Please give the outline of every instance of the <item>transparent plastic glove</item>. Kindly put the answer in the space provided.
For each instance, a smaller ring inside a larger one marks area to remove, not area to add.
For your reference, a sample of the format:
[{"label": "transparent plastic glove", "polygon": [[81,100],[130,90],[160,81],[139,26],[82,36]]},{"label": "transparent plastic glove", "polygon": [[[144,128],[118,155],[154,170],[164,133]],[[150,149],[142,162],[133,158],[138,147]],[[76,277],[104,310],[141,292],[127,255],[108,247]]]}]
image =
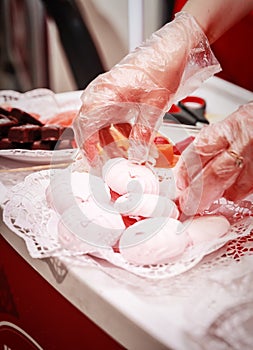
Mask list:
[{"label": "transparent plastic glove", "polygon": [[5,185],[0,181],[0,206],[4,201],[7,193],[7,189]]},{"label": "transparent plastic glove", "polygon": [[203,81],[219,71],[220,67],[210,48],[207,38],[192,16],[183,12],[178,14],[173,21],[169,23],[153,34],[149,40],[129,54],[118,64],[108,72],[98,76],[84,91],[82,95],[82,106],[74,125],[77,143],[91,163],[97,160],[97,146],[100,142],[99,131],[112,124],[117,126],[119,122],[122,126],[132,124],[132,130],[127,129],[130,146],[128,152],[128,158],[139,163],[144,163],[148,158],[149,148],[155,133],[161,123],[164,112],[168,110],[174,101],[183,97],[195,90]]},{"label": "transparent plastic glove", "polygon": [[235,202],[243,198],[253,192],[253,102],[242,106],[236,111],[225,119],[217,123],[204,127],[191,145],[183,152],[181,158],[175,168],[175,174],[179,191],[179,201],[182,211],[187,215],[193,215],[204,210],[209,208],[213,201],[222,197]]}]

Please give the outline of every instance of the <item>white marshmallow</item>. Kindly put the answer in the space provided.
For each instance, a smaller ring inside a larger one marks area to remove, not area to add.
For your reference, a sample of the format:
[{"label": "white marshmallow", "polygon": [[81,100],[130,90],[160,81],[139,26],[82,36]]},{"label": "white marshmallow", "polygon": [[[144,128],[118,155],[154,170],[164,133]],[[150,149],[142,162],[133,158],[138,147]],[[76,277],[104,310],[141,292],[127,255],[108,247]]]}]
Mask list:
[{"label": "white marshmallow", "polygon": [[159,217],[160,218],[155,218],[145,219],[134,224],[126,229],[120,238],[119,245],[120,252],[125,259],[130,262],[139,265],[161,264],[169,262],[183,253],[189,242],[189,237],[183,230],[183,226],[181,222],[175,219],[171,218],[168,219]]},{"label": "white marshmallow", "polygon": [[177,219],[179,215],[179,211],[175,203],[171,200],[163,196],[153,195],[155,194],[148,194],[128,193],[121,196],[115,201],[114,208],[124,215],[140,216],[147,217],[169,217]]},{"label": "white marshmallow", "polygon": [[228,231],[230,227],[230,223],[224,216],[212,215],[207,215],[186,220],[183,224],[185,230],[188,234],[193,243],[194,244],[198,244],[203,242],[208,241],[214,240],[225,235]]},{"label": "white marshmallow", "polygon": [[113,158],[106,162],[103,168],[102,173],[103,178],[106,184],[115,192],[121,195],[129,192],[150,193],[155,194],[159,194],[159,183],[158,179],[151,169],[143,165],[138,165],[130,163],[127,159],[121,158]]},{"label": "white marshmallow", "polygon": [[61,221],[66,228],[65,233],[68,231],[75,235],[77,239],[94,246],[101,247],[112,247],[118,240],[125,228],[125,225],[120,214],[114,211],[112,207],[106,205],[103,207],[94,201],[92,197],[89,197],[86,201],[68,208],[61,216]]},{"label": "white marshmallow", "polygon": [[104,183],[102,179],[96,176],[83,172],[71,172],[67,170],[61,170],[63,171],[58,171],[53,174],[49,185],[46,190],[46,199],[49,206],[50,207],[60,214],[75,204],[77,204],[81,201],[87,200],[87,198],[91,196],[95,198],[97,202],[102,203],[108,203],[110,200],[110,192],[108,186]]}]

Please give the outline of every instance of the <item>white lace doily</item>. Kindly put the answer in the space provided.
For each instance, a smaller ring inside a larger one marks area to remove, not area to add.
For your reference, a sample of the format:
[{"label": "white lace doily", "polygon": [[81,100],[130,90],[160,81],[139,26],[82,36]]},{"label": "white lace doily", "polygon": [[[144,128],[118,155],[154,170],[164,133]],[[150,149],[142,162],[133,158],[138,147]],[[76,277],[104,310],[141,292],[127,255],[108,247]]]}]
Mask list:
[{"label": "white lace doily", "polygon": [[[78,251],[78,249],[67,249],[62,247],[58,238],[57,225],[58,218],[54,211],[48,207],[45,196],[45,192],[50,180],[50,171],[47,170],[28,175],[25,181],[15,186],[9,191],[7,199],[3,205],[3,220],[10,229],[25,240],[30,255],[35,258],[56,257],[65,258],[73,263],[84,264],[94,264],[106,269],[106,261],[110,263],[110,266],[117,267],[115,272],[120,274],[120,271],[126,271],[136,276],[151,280],[161,280],[182,274],[198,264],[203,258],[209,255],[213,252],[216,252],[227,243],[227,255],[232,254],[231,249],[241,244],[249,239],[253,224],[250,207],[240,211],[241,215],[239,218],[236,213],[236,218],[232,215],[231,204],[215,207],[216,212],[219,210],[229,212],[231,225],[230,231],[223,237],[214,241],[201,245],[191,246],[176,260],[167,264],[151,266],[137,266],[126,261],[119,253],[115,253],[112,249],[102,249],[91,247],[91,251]],[[244,253],[246,249],[241,249],[238,253],[238,257]],[[53,221],[54,225],[48,225]],[[110,273],[113,273],[113,269],[110,269]]]}]

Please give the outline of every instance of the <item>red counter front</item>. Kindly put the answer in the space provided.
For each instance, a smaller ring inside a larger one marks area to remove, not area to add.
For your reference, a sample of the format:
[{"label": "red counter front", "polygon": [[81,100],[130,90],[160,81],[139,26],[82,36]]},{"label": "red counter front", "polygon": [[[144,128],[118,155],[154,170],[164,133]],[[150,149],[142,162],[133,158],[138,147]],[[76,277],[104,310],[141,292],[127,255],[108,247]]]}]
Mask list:
[{"label": "red counter front", "polygon": [[61,295],[36,271],[6,242],[4,238],[0,235],[0,349],[9,350],[24,350],[41,349],[52,350],[69,349],[73,350],[92,349],[122,349],[122,347],[92,322]]}]

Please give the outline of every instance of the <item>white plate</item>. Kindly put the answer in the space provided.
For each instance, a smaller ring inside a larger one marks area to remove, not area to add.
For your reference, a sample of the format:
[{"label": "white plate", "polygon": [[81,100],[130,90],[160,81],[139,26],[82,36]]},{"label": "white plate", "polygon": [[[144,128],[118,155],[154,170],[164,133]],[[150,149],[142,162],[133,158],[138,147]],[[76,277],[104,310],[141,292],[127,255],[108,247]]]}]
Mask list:
[{"label": "white plate", "polygon": [[72,162],[77,154],[79,149],[54,150],[56,151],[38,150],[13,149],[8,150],[0,150],[0,156],[6,157],[13,160],[17,160],[23,162],[38,164],[61,163],[65,163]]}]

